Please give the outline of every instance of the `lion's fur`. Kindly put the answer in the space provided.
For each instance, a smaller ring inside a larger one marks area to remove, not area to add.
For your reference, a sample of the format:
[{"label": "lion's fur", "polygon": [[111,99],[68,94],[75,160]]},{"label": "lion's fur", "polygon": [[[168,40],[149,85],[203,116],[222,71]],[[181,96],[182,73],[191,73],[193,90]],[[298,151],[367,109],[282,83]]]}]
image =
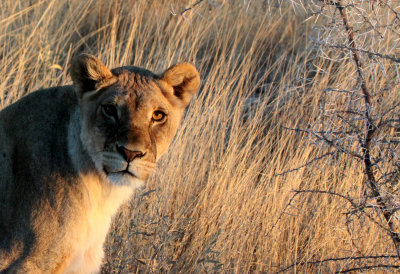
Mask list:
[{"label": "lion's fur", "polygon": [[[191,64],[179,64],[169,69],[160,76],[146,70],[134,67],[124,67],[108,70],[95,56],[81,55],[74,60],[70,69],[74,86],[55,87],[35,92],[4,109],[0,113],[0,271],[16,273],[94,273],[99,271],[103,254],[102,246],[110,225],[111,219],[122,203],[130,197],[134,189],[147,179],[160,155],[165,151],[172,140],[190,98],[199,85],[199,74]],[[158,109],[162,109],[167,115],[164,122],[156,122],[150,117]],[[117,118],[104,111],[104,104],[114,104],[117,111]],[[130,162],[122,150],[143,152]]]}]

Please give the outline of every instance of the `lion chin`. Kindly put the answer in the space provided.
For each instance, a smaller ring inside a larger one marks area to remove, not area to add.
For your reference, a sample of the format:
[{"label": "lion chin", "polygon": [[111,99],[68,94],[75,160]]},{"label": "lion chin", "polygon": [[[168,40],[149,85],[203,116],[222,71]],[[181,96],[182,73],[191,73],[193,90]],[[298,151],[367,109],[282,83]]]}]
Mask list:
[{"label": "lion chin", "polygon": [[107,173],[107,178],[112,184],[120,186],[130,186],[136,189],[137,188],[142,188],[144,185],[144,181],[136,177],[132,174],[128,172],[123,171],[119,172]]}]

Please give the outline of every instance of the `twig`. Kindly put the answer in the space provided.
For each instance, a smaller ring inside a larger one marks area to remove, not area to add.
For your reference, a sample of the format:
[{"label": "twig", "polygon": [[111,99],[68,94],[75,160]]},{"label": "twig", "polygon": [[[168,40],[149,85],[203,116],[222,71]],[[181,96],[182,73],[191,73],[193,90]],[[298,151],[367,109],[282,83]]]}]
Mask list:
[{"label": "twig", "polygon": [[269,235],[277,225],[278,223],[282,218],[285,213],[286,215],[286,210],[292,203],[296,197],[296,196],[300,194],[301,193],[294,193],[292,197],[290,198],[288,202],[283,209],[267,234],[266,237],[270,236]]},{"label": "twig", "polygon": [[[303,265],[312,264],[310,265],[320,264],[328,262],[334,262],[348,260],[361,260],[366,259],[364,260],[373,259],[386,259],[397,258],[397,255],[378,255],[376,256],[366,256],[348,257],[330,258],[322,260],[307,262],[301,262],[295,263],[277,272],[277,273],[281,273],[286,271],[296,266]],[[399,266],[394,266],[395,268]]]},{"label": "twig", "polygon": [[349,197],[335,192],[324,190],[320,190],[314,189],[316,190],[310,189],[312,190],[293,190],[296,194],[305,193],[313,193],[324,194],[328,194],[332,195],[337,196],[346,200],[354,207],[357,207],[356,203]]},{"label": "twig", "polygon": [[383,268],[390,268],[399,269],[400,267],[400,265],[395,265],[379,264],[375,264],[373,265],[369,265],[353,268],[348,269],[344,270],[334,272],[336,273],[345,273],[359,271],[370,269]]},{"label": "twig", "polygon": [[324,158],[328,156],[331,156],[335,154],[337,152],[329,152],[327,153],[326,153],[309,161],[306,163],[295,168],[288,170],[285,171],[277,174],[274,176],[283,176],[283,175],[297,171],[312,164],[313,163]]},{"label": "twig", "polygon": [[[295,196],[296,196],[303,193],[320,194],[324,194],[336,196],[345,200],[349,202],[354,210],[350,212],[345,213],[343,213],[347,215],[349,214],[353,214],[357,211],[361,211],[362,210],[363,214],[366,216],[373,222],[378,226],[389,233],[390,235],[391,230],[387,228],[374,219],[371,215],[364,210],[362,209],[368,208],[374,208],[377,206],[371,206],[359,205],[350,197],[336,192],[324,190],[313,189],[309,189],[307,190],[294,190],[292,191],[296,193],[295,194],[290,201],[290,203],[291,203]],[[289,203],[288,206],[286,206],[284,210],[289,206]]]},{"label": "twig", "polygon": [[336,44],[332,45],[333,44],[324,43],[320,41],[318,41],[315,43],[329,48],[345,49],[355,52],[353,51],[364,53],[368,55],[373,56],[379,57],[381,58],[390,60],[397,63],[400,63],[400,59],[390,55],[378,53],[379,52],[374,52],[358,48],[345,46],[346,45],[340,45]]},{"label": "twig", "polygon": [[180,12],[180,15],[184,15],[184,13],[190,10],[193,10],[194,7],[198,5],[205,0],[200,0],[198,1],[192,5],[190,7],[186,8]]},{"label": "twig", "polygon": [[[316,139],[322,141],[341,152],[348,155],[352,156],[360,160],[364,159],[363,158],[362,155],[358,154],[355,152],[347,149],[339,145],[333,140],[328,139],[324,134],[328,132],[314,132],[309,130],[297,128],[282,127],[285,129],[297,132],[305,133],[313,135]],[[320,135],[316,133],[320,133],[322,135]]]}]

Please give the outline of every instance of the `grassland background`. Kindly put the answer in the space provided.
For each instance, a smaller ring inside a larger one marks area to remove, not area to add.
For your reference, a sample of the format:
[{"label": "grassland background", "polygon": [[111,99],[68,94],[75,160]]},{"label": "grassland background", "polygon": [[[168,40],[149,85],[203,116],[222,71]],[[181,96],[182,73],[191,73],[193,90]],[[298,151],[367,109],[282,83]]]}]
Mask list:
[{"label": "grassland background", "polygon": [[[72,56],[80,52],[87,52],[98,56],[110,67],[130,64],[161,72],[172,64],[183,61],[194,63],[201,73],[202,85],[189,108],[182,126],[167,155],[162,158],[153,177],[117,215],[105,247],[106,255],[103,271],[117,273],[174,271],[179,272],[275,272],[297,263],[287,271],[331,272],[367,264],[395,264],[397,260],[391,258],[354,260],[358,257],[395,254],[390,238],[381,225],[362,214],[349,217],[350,203],[339,196],[310,193],[295,194],[293,190],[304,189],[323,190],[359,198],[365,190],[363,169],[359,162],[344,154],[314,162],[294,172],[284,172],[304,165],[330,150],[312,141],[308,136],[285,128],[305,128],[316,120],[323,91],[329,86],[344,89],[355,84],[356,72],[352,60],[328,50],[324,53],[330,58],[321,58],[313,39],[317,34],[314,27],[325,24],[326,18],[306,20],[310,14],[306,7],[294,7],[294,1],[232,1],[216,2],[216,7],[206,0],[196,6],[196,12],[190,10],[182,16],[178,13],[197,1],[115,1],[45,0],[41,1],[1,0],[0,5],[0,109],[28,93],[43,87],[72,84],[67,70]],[[385,63],[371,67],[369,76],[375,76],[369,84],[373,90],[391,91],[379,97],[381,109],[389,108],[399,101],[399,79],[393,63]],[[387,37],[376,46],[383,52],[398,47],[398,37]],[[331,258],[349,258],[314,264],[302,264]],[[372,210],[371,215],[380,218]]]}]

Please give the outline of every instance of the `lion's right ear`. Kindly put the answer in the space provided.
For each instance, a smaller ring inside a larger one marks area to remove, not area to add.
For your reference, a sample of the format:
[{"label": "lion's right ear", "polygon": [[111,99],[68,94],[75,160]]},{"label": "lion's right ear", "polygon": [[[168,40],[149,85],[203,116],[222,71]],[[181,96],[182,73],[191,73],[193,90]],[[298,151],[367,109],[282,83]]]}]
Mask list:
[{"label": "lion's right ear", "polygon": [[92,55],[86,54],[82,54],[73,58],[70,71],[71,77],[78,93],[78,95],[81,97],[85,91],[91,91],[95,90],[111,81],[115,76],[111,72],[99,59]]},{"label": "lion's right ear", "polygon": [[174,95],[180,99],[183,103],[185,107],[188,105],[190,100],[194,93],[198,88],[200,84],[200,77],[199,73],[196,68],[192,65],[188,63],[182,63],[173,66],[168,69],[161,77],[162,80],[166,82],[173,87],[174,91]]}]

